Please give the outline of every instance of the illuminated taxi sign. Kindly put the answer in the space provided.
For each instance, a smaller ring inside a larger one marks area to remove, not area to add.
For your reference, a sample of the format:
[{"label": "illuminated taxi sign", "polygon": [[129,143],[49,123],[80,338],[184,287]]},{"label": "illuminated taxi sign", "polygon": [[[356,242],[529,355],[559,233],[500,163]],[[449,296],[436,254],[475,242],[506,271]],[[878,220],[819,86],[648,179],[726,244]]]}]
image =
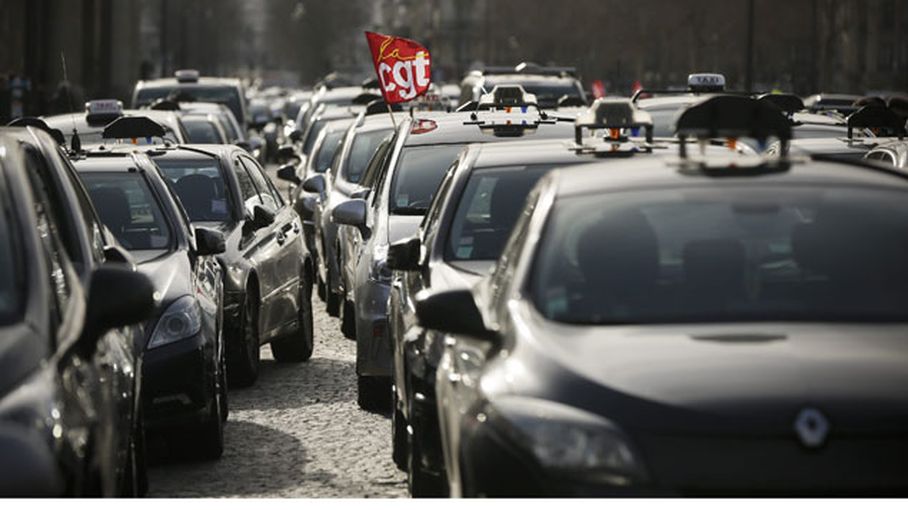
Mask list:
[{"label": "illuminated taxi sign", "polygon": [[192,69],[185,69],[181,70],[177,70],[174,75],[177,81],[181,83],[193,83],[198,82],[199,78],[199,71]]},{"label": "illuminated taxi sign", "polygon": [[123,108],[123,104],[121,101],[113,99],[104,99],[102,100],[94,100],[87,102],[85,106],[86,110],[89,115],[109,115],[118,116],[122,114]]},{"label": "illuminated taxi sign", "polygon": [[720,92],[725,90],[726,80],[724,75],[716,73],[696,73],[688,75],[688,87],[691,92]]},{"label": "illuminated taxi sign", "polygon": [[122,102],[114,99],[91,100],[85,104],[86,112],[86,120],[88,124],[93,126],[98,125],[105,125],[123,115],[123,106]]}]

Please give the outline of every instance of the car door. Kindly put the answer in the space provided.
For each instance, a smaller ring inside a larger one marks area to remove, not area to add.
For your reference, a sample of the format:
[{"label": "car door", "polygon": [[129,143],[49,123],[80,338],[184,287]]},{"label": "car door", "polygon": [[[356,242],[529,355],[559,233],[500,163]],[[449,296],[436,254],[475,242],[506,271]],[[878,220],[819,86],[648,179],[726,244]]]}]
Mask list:
[{"label": "car door", "polygon": [[274,243],[270,262],[275,280],[271,294],[263,297],[263,306],[261,312],[263,337],[268,338],[280,334],[283,327],[292,325],[298,316],[300,293],[300,280],[302,273],[302,262],[304,258],[301,222],[296,212],[286,203],[258,163],[248,156],[241,156],[241,160],[245,166],[257,188],[263,205],[275,214],[275,220],[272,228]]},{"label": "car door", "polygon": [[[240,247],[244,257],[252,267],[255,272],[258,282],[258,295],[260,312],[259,317],[259,336],[262,340],[261,332],[265,330],[263,326],[265,318],[262,313],[269,309],[266,303],[274,293],[279,284],[275,266],[275,254],[278,248],[275,231],[275,223],[260,229],[254,230],[243,227],[241,236]],[[259,192],[250,173],[241,158],[246,157],[236,153],[232,160],[231,170],[236,178],[242,202],[246,223],[253,217],[254,207],[263,205]]]}]

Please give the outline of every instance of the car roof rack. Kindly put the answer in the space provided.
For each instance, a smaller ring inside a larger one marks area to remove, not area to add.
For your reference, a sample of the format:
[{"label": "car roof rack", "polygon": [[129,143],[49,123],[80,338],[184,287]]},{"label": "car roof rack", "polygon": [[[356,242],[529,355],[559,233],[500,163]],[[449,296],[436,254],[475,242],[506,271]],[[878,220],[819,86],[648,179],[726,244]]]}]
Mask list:
[{"label": "car roof rack", "polygon": [[788,142],[792,137],[792,128],[790,120],[774,104],[749,97],[730,95],[719,95],[707,99],[689,107],[681,112],[676,122],[676,134],[680,141],[679,147],[681,159],[686,158],[686,140],[690,137],[700,140],[718,138],[738,139],[744,137],[753,138],[764,144],[770,136],[778,137],[782,146],[781,156],[786,156],[788,151]]},{"label": "car roof rack", "polygon": [[871,104],[861,108],[846,118],[847,130],[847,136],[849,140],[853,137],[853,128],[878,129],[885,129],[894,131],[900,140],[904,138],[906,129],[905,120],[888,107]]},{"label": "car roof rack", "polygon": [[584,130],[606,129],[610,130],[607,140],[618,142],[627,141],[627,137],[620,134],[620,129],[630,129],[635,132],[644,129],[646,142],[645,150],[652,152],[653,132],[653,122],[650,114],[637,108],[630,99],[622,98],[601,98],[594,101],[593,105],[584,113],[578,116],[575,121],[575,143],[578,148],[583,148],[582,137]]},{"label": "car roof rack", "polygon": [[135,116],[133,117],[122,117],[112,122],[105,127],[102,133],[102,137],[106,139],[129,139],[136,140],[142,138],[164,138],[166,131],[163,126],[147,117],[141,116]]},{"label": "car roof rack", "polygon": [[58,129],[50,127],[42,118],[28,116],[26,117],[20,117],[9,122],[6,126],[13,127],[33,127],[41,130],[49,134],[58,145],[65,146],[66,141],[62,131]]}]

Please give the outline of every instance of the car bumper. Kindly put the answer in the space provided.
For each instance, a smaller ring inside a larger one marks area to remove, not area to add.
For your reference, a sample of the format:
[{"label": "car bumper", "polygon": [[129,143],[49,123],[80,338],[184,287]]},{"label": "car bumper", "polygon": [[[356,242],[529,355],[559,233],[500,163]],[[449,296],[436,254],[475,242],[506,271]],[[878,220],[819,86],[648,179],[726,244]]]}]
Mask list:
[{"label": "car bumper", "polygon": [[390,292],[390,284],[371,281],[357,288],[355,307],[356,311],[357,375],[390,377],[392,373],[392,354],[388,332],[387,305]]},{"label": "car bumper", "polygon": [[209,407],[215,396],[215,379],[217,375],[216,353],[214,344],[207,342],[200,333],[199,335],[160,347],[146,351],[144,358],[142,399],[146,426],[149,430],[188,426],[202,423],[208,416]]}]

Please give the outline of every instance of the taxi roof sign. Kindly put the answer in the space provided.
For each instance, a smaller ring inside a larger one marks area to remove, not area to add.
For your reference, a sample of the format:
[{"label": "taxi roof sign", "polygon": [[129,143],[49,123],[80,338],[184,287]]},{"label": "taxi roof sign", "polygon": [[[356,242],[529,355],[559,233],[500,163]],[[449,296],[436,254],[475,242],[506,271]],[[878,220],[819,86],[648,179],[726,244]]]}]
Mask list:
[{"label": "taxi roof sign", "polygon": [[102,133],[103,139],[130,139],[153,138],[153,137],[162,138],[166,135],[166,129],[160,124],[147,117],[141,116],[133,117],[122,117],[112,122],[105,127]]},{"label": "taxi roof sign", "polygon": [[513,84],[507,85],[498,85],[493,88],[491,92],[483,95],[480,99],[477,109],[485,109],[515,107],[537,106],[537,97],[533,94],[528,93],[521,85]]},{"label": "taxi roof sign", "polygon": [[676,133],[681,141],[680,146],[681,156],[685,157],[685,140],[689,137],[700,139],[721,138],[753,138],[763,142],[772,136],[778,137],[787,153],[787,143],[792,137],[792,127],[790,121],[777,106],[768,102],[742,96],[721,95],[712,97],[689,107],[681,112],[676,121]]},{"label": "taxi roof sign", "polygon": [[848,139],[852,138],[854,128],[861,128],[890,130],[896,133],[899,138],[903,137],[905,133],[905,124],[902,118],[892,110],[886,107],[875,105],[866,105],[846,118],[848,133]]},{"label": "taxi roof sign", "polygon": [[174,76],[178,82],[183,83],[194,83],[199,81],[200,74],[198,70],[192,69],[183,69],[177,70],[174,74]]},{"label": "taxi roof sign", "polygon": [[86,120],[89,125],[104,125],[123,115],[123,102],[113,99],[103,99],[101,100],[94,100],[90,101],[85,104],[86,114]]},{"label": "taxi roof sign", "polygon": [[717,73],[693,73],[688,76],[688,87],[690,91],[697,92],[720,92],[725,90],[726,83],[726,79],[724,75]]},{"label": "taxi roof sign", "polygon": [[582,142],[582,129],[634,129],[645,128],[647,143],[651,143],[653,136],[653,123],[651,115],[647,112],[636,108],[630,99],[622,98],[601,98],[596,100],[587,111],[579,115],[575,121],[575,142],[580,146]]}]

